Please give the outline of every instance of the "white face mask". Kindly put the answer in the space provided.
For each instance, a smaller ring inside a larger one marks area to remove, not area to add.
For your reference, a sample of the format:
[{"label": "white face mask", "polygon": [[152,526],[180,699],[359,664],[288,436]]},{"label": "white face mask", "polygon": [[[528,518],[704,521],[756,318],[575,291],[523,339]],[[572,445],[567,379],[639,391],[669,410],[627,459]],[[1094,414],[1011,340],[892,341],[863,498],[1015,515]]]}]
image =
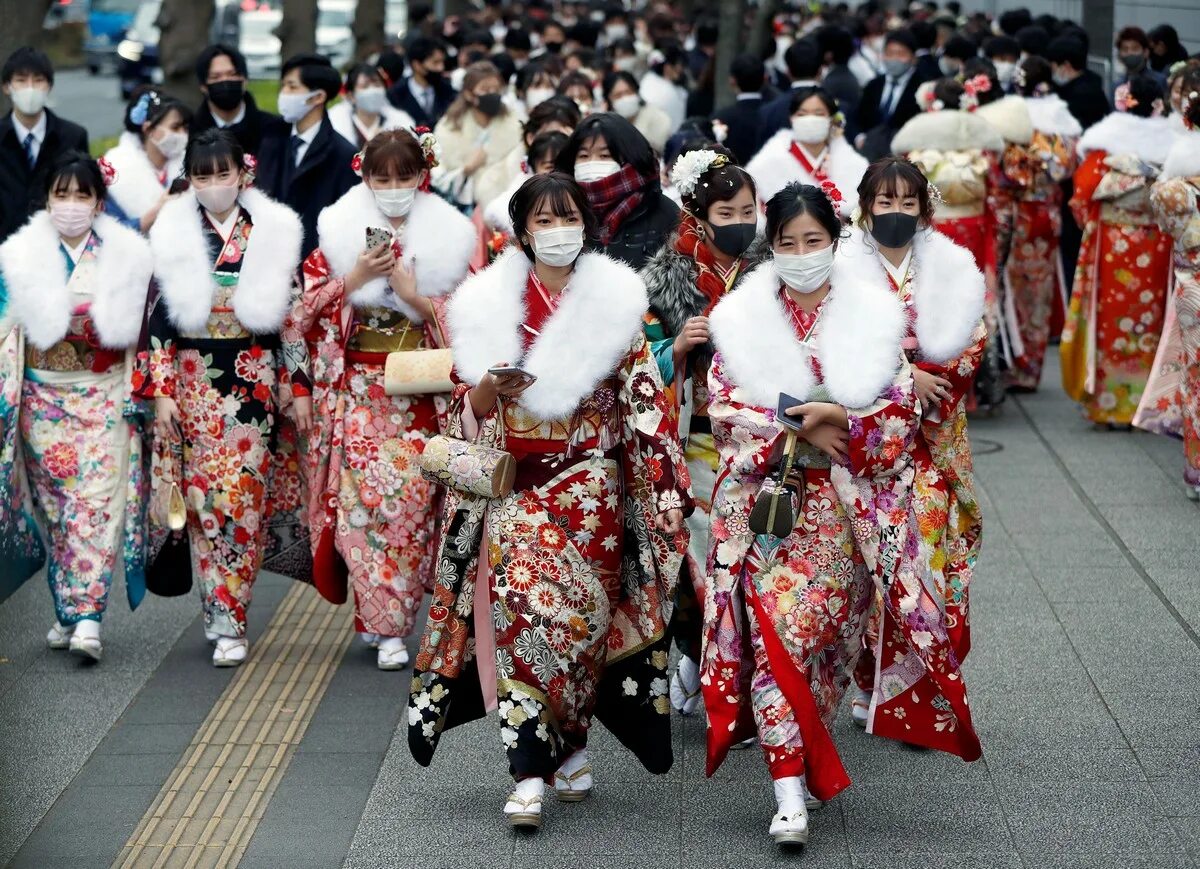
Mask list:
[{"label": "white face mask", "polygon": [[301,94],[297,93],[279,93],[277,107],[280,115],[287,124],[295,124],[306,116],[314,106],[307,102],[316,94],[316,91]]},{"label": "white face mask", "polygon": [[196,189],[196,197],[200,204],[210,213],[219,214],[226,212],[233,206],[240,192],[240,185],[236,182],[228,185],[213,185]]},{"label": "white face mask", "polygon": [[826,248],[806,254],[794,255],[774,254],[774,267],[777,275],[788,287],[797,292],[806,294],[816,291],[827,282],[833,269],[834,257],[834,247],[832,244]]},{"label": "white face mask", "polygon": [[1011,82],[1015,74],[1016,64],[1010,61],[997,61],[995,64],[997,78],[1002,86],[1007,88]]},{"label": "white face mask", "polygon": [[385,89],[381,87],[369,87],[358,90],[354,95],[354,104],[356,109],[373,114],[381,114],[387,102]]},{"label": "white face mask", "polygon": [[624,118],[631,119],[637,115],[641,107],[641,101],[639,96],[635,94],[630,94],[613,100],[612,107],[614,112]]},{"label": "white face mask", "polygon": [[611,42],[626,38],[628,35],[628,29],[626,25],[622,24],[612,24],[605,27],[605,34],[608,41]]},{"label": "white face mask", "polygon": [[404,188],[381,189],[372,189],[376,203],[382,213],[388,217],[402,217],[407,215],[415,199],[416,187],[402,187]]},{"label": "white face mask", "polygon": [[20,88],[15,88],[11,91],[10,98],[15,108],[22,113],[30,116],[39,114],[45,106],[49,93],[48,89],[32,86],[28,86]]},{"label": "white face mask", "polygon": [[614,160],[595,160],[575,164],[574,172],[576,180],[583,183],[594,182],[608,177],[621,170],[621,166]]},{"label": "white face mask", "polygon": [[169,160],[177,159],[184,154],[188,140],[188,134],[184,132],[168,132],[153,141],[158,150]]},{"label": "white face mask", "polygon": [[525,106],[527,110],[531,110],[538,105],[555,96],[556,91],[552,88],[530,88],[526,91],[525,102]]},{"label": "white face mask", "polygon": [[577,259],[583,247],[583,228],[567,226],[538,231],[531,234],[531,242],[536,258],[548,266],[559,267],[569,265]]},{"label": "white face mask", "polygon": [[52,203],[49,209],[52,223],[61,236],[67,238],[78,238],[87,233],[93,222],[95,215],[93,206],[85,203],[71,202]]},{"label": "white face mask", "polygon": [[616,58],[613,61],[613,67],[615,71],[632,72],[636,66],[636,56],[629,55]]},{"label": "white face mask", "polygon": [[791,122],[793,138],[796,142],[808,143],[825,142],[829,136],[831,125],[831,119],[827,117],[811,115],[792,117]]}]

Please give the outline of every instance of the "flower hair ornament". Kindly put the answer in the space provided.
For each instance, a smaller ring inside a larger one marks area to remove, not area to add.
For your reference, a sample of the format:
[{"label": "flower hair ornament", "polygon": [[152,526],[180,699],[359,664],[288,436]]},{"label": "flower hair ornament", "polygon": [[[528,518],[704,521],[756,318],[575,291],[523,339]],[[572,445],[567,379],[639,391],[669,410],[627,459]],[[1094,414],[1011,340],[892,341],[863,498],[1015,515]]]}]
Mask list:
[{"label": "flower hair ornament", "polygon": [[839,211],[843,198],[842,194],[834,182],[828,179],[820,183],[820,188],[833,206],[835,213]]},{"label": "flower hair ornament", "polygon": [[111,187],[115,184],[119,177],[115,168],[107,158],[102,156],[97,159],[97,164],[101,172],[104,183],[106,187]]},{"label": "flower hair ornament", "polygon": [[927,190],[930,201],[934,204],[935,208],[944,204],[944,199],[938,187],[932,182],[927,182]]},{"label": "flower hair ornament", "polygon": [[253,186],[257,175],[258,161],[252,154],[247,153],[243,155],[243,169],[246,180],[245,187],[249,188]]},{"label": "flower hair ornament", "polygon": [[350,163],[350,167],[360,179],[362,176],[362,169],[364,160],[365,148],[355,154]]},{"label": "flower hair ornament", "polygon": [[440,164],[441,147],[430,128],[425,126],[418,126],[410,130],[420,146],[426,163],[426,169],[432,170]]},{"label": "flower hair ornament", "polygon": [[937,99],[935,95],[936,81],[929,81],[920,85],[916,93],[916,102],[922,107],[924,111],[929,112],[942,111],[945,107],[943,101]]},{"label": "flower hair ornament", "polygon": [[708,149],[701,149],[681,155],[676,161],[670,173],[670,180],[682,197],[693,197],[699,184],[701,176],[711,169],[727,165],[729,161],[727,156]]},{"label": "flower hair ornament", "polygon": [[986,75],[980,73],[963,83],[964,92],[960,100],[960,108],[969,112],[975,111],[980,105],[979,95],[990,91],[992,86],[990,78]]},{"label": "flower hair ornament", "polygon": [[151,89],[142,93],[138,100],[134,105],[130,111],[130,121],[139,126],[146,122],[151,107],[160,105],[162,101],[162,96],[156,91]]},{"label": "flower hair ornament", "polygon": [[1121,112],[1127,112],[1136,107],[1139,103],[1132,95],[1130,91],[1130,87],[1128,83],[1123,83],[1116,88],[1114,95],[1114,105],[1117,110]]}]

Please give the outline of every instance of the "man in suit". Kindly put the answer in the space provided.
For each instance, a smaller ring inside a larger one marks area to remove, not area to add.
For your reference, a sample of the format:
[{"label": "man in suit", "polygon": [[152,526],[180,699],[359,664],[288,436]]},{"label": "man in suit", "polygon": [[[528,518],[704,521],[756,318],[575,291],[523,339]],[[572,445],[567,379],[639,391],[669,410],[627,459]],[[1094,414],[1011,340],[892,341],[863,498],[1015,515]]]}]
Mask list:
[{"label": "man in suit", "polygon": [[440,43],[430,38],[418,37],[408,46],[409,74],[389,89],[388,97],[392,105],[408,113],[419,126],[435,127],[456,96],[456,92],[445,77],[446,51]]},{"label": "man in suit", "polygon": [[848,63],[855,53],[854,38],[848,29],[837,25],[829,25],[817,31],[816,37],[824,55],[825,73],[821,83],[823,88],[833,96],[846,121],[844,134],[851,143],[858,133],[857,114],[862,94],[862,88]]},{"label": "man in suit", "polygon": [[1074,37],[1069,36],[1052,39],[1046,50],[1046,58],[1051,64],[1053,78],[1059,95],[1067,104],[1069,110],[1085,129],[1099,121],[1111,111],[1100,77],[1086,68],[1087,49],[1085,45]]},{"label": "man in suit", "polygon": [[307,256],[317,245],[317,219],[322,210],[335,202],[361,179],[350,166],[357,149],[335,131],[326,114],[326,105],[337,96],[341,87],[341,77],[324,56],[300,53],[283,63],[278,109],[283,122],[265,130],[258,158],[257,185],[270,196],[288,205],[301,216],[305,232],[303,255]]},{"label": "man in suit", "polygon": [[923,80],[915,69],[917,45],[912,33],[906,30],[897,30],[889,33],[885,40],[883,55],[884,73],[873,80],[864,87],[858,113],[859,132],[854,145],[869,160],[874,160],[890,154],[890,143],[896,132],[920,111],[916,101],[916,92]]},{"label": "man in suit", "polygon": [[763,104],[763,89],[765,82],[765,65],[754,53],[743,53],[735,57],[730,68],[731,83],[736,95],[736,101],[713,114],[712,120],[725,125],[727,131],[724,143],[744,166],[761,146],[760,111]]},{"label": "man in suit", "polygon": [[13,109],[0,120],[0,243],[21,227],[31,215],[43,205],[44,189],[51,168],[66,151],[88,151],[88,137],[84,128],[59,117],[44,107],[54,80],[54,69],[45,53],[30,47],[20,47],[6,60],[0,73],[3,92],[13,104]]},{"label": "man in suit", "polygon": [[760,111],[760,135],[763,142],[779,130],[790,126],[790,105],[792,92],[802,87],[817,86],[822,64],[822,52],[816,40],[810,36],[794,42],[784,54],[784,60],[791,78],[790,89],[763,105]]},{"label": "man in suit", "polygon": [[244,56],[237,50],[226,45],[218,44],[206,47],[197,59],[195,71],[205,101],[197,110],[192,120],[191,131],[196,133],[215,127],[228,129],[237,139],[247,153],[258,156],[265,129],[281,124],[279,117],[258,108],[252,95],[246,90],[247,68]]}]

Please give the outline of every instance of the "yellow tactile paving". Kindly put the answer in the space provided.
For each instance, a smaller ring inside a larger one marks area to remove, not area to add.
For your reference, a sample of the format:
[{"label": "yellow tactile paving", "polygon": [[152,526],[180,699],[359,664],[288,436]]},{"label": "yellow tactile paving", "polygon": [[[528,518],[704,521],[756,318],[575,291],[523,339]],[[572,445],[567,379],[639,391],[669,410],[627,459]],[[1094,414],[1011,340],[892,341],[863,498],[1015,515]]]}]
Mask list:
[{"label": "yellow tactile paving", "polygon": [[296,584],[280,603],[263,637],[252,647],[250,658],[238,669],[118,857],[113,867],[188,867],[232,867],[238,864],[353,634],[350,608],[329,606],[308,585]]}]

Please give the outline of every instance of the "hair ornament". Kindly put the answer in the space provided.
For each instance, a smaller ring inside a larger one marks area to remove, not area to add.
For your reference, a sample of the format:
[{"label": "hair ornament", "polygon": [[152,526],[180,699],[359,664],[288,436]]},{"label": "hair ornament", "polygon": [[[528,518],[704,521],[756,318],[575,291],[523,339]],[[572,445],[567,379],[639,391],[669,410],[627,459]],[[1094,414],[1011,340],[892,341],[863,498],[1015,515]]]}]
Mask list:
[{"label": "hair ornament", "polygon": [[927,189],[928,195],[930,200],[934,205],[936,207],[944,204],[944,199],[938,187],[932,182],[928,182]]},{"label": "hair ornament", "polygon": [[1133,109],[1140,103],[1132,96],[1129,83],[1125,82],[1117,87],[1114,94],[1114,105],[1117,110],[1121,112],[1127,112]]},{"label": "hair ornament", "polygon": [[103,181],[106,187],[111,187],[115,184],[119,177],[115,168],[107,158],[102,156],[97,159],[97,163],[102,175]]},{"label": "hair ornament", "polygon": [[916,100],[925,112],[942,111],[945,107],[944,102],[936,98],[935,93],[936,81],[929,81],[920,85],[916,93]]},{"label": "hair ornament", "polygon": [[671,171],[670,178],[672,183],[682,196],[689,197],[693,195],[700,181],[701,176],[711,169],[727,165],[729,161],[727,156],[708,149],[701,149],[686,153],[677,159]]},{"label": "hair ornament", "polygon": [[441,147],[431,129],[426,126],[418,126],[410,130],[420,146],[426,163],[426,168],[432,170],[440,164]]},{"label": "hair ornament", "polygon": [[836,213],[839,210],[840,204],[843,200],[843,196],[837,186],[833,181],[827,179],[820,183],[820,187],[833,206]]},{"label": "hair ornament", "polygon": [[151,89],[142,93],[141,95],[130,111],[130,121],[139,126],[144,123],[148,119],[150,107],[159,105],[161,102],[161,97],[157,91]]},{"label": "hair ornament", "polygon": [[350,167],[358,177],[362,178],[362,171],[365,149],[356,153],[353,157],[350,163]]},{"label": "hair ornament", "polygon": [[246,177],[245,187],[249,188],[253,185],[257,175],[258,162],[255,156],[246,152],[243,156],[243,170]]}]

